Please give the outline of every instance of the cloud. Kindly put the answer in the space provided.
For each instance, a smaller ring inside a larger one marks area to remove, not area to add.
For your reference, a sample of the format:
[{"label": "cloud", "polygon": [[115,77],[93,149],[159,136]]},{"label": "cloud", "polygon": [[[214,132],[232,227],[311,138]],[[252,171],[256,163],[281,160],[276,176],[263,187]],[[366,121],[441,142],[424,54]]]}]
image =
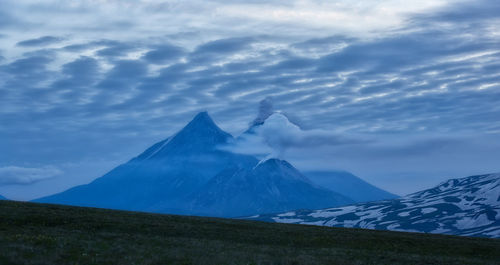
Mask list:
[{"label": "cloud", "polygon": [[58,96],[58,100],[61,101],[72,102],[76,104],[82,104],[90,101],[92,97],[91,95],[95,93],[93,87],[101,78],[101,68],[98,61],[91,57],[83,56],[73,61],[62,65],[61,70],[61,74],[64,76],[51,84],[51,89],[58,91],[65,91]]},{"label": "cloud", "polygon": [[140,61],[136,60],[120,60],[115,63],[113,68],[108,72],[108,76],[107,78],[115,80],[135,80],[146,75],[148,70],[148,65]]},{"label": "cloud", "polygon": [[48,166],[37,168],[30,168],[14,166],[8,166],[4,167],[0,167],[0,185],[26,185],[41,181],[52,178],[59,175],[63,173],[61,170],[52,166]]},{"label": "cloud", "polygon": [[99,40],[88,42],[71,44],[63,47],[62,50],[72,52],[82,52],[87,51],[91,49],[93,49],[105,47],[112,46],[117,44],[117,41],[102,39],[104,40]]},{"label": "cloud", "polygon": [[86,57],[84,56],[72,62],[66,64],[62,66],[62,73],[63,73],[73,78],[84,79],[84,81],[94,76],[98,76],[99,70],[99,64],[97,60],[91,57]]},{"label": "cloud", "polygon": [[[322,160],[321,166],[335,167],[339,165],[354,171],[373,161],[367,156],[357,155],[373,139],[382,145],[390,145],[390,139],[417,144],[398,152],[365,152],[383,161],[363,171],[367,176],[388,164],[396,157],[427,157],[423,153],[406,151],[416,146],[433,146],[408,135],[414,134],[423,138],[433,135],[449,138],[473,134],[485,144],[500,133],[499,117],[500,85],[499,64],[500,58],[497,11],[499,5],[494,1],[440,1],[437,7],[429,1],[372,1],[328,3],[301,1],[259,3],[227,3],[208,1],[161,3],[154,1],[101,1],[98,6],[86,0],[77,4],[57,1],[18,1],[6,0],[1,3],[9,13],[7,17],[0,15],[2,34],[0,70],[0,124],[9,124],[0,128],[0,146],[0,161],[7,165],[16,163],[51,164],[87,157],[114,156],[123,161],[141,151],[149,144],[163,139],[182,127],[200,110],[208,110],[222,128],[237,135],[248,128],[248,122],[255,119],[254,107],[265,98],[272,98],[275,106],[299,127],[299,131],[277,122],[245,146],[248,152],[265,154],[274,153],[290,157],[300,156],[303,161]],[[65,36],[63,42],[40,48],[14,45],[28,36]],[[405,169],[431,173],[440,168],[452,168],[451,163],[436,166],[426,162],[425,170],[408,162]],[[325,143],[325,149],[352,151],[348,162],[342,161],[343,152],[318,152]],[[496,164],[482,159],[473,168],[495,169]],[[35,25],[19,30],[18,16]],[[250,10],[265,11],[256,15],[234,16]],[[263,118],[273,111],[268,106],[260,113]],[[475,149],[474,154],[482,158],[483,150]],[[431,153],[426,159],[435,160],[438,153]],[[471,159],[464,154],[457,164]],[[311,18],[316,14],[333,20]],[[134,26],[127,30],[118,30],[128,25]],[[314,147],[301,146],[302,142]],[[457,141],[448,144],[459,146]]]},{"label": "cloud", "polygon": [[24,24],[24,21],[23,21],[16,16],[9,12],[5,12],[5,10],[9,10],[7,9],[3,10],[0,10],[0,28],[7,29],[12,28],[16,28],[21,25]]},{"label": "cloud", "polygon": [[164,45],[159,46],[154,49],[149,51],[145,54],[144,53],[143,59],[151,63],[156,64],[163,64],[173,60],[177,59],[185,54],[185,50],[180,47],[172,45],[168,45],[164,44]]},{"label": "cloud", "polygon": [[254,38],[248,37],[240,37],[236,38],[232,38],[220,39],[204,43],[198,46],[189,56],[189,61],[196,64],[205,63],[210,63],[222,59],[227,59],[227,57],[231,55],[244,50],[250,47],[251,43],[255,41]]},{"label": "cloud", "polygon": [[16,44],[17,46],[28,47],[32,47],[45,46],[60,42],[61,40],[62,42],[62,38],[51,36],[44,36],[34,39],[32,39],[21,41]]},{"label": "cloud", "polygon": [[4,71],[14,75],[21,74],[28,75],[39,72],[44,70],[46,65],[52,61],[52,58],[44,56],[32,56],[20,59],[19,59],[3,67]]},{"label": "cloud", "polygon": [[368,139],[355,138],[338,135],[328,131],[320,129],[304,130],[294,123],[283,113],[273,111],[272,101],[269,97],[260,102],[259,113],[256,119],[250,124],[250,128],[228,145],[220,148],[236,153],[249,154],[260,156],[273,157],[286,159],[286,151],[291,148],[302,148],[313,149],[317,147],[334,146],[367,143],[371,142]]},{"label": "cloud", "polygon": [[486,22],[493,18],[493,19],[498,18],[498,13],[500,10],[500,4],[498,1],[490,0],[480,0],[478,1],[463,1],[458,5],[453,8],[440,10],[438,12],[415,14],[412,19],[415,22],[419,24],[426,21],[439,22],[453,22],[463,24],[468,24],[472,22]]},{"label": "cloud", "polygon": [[2,75],[2,80],[0,80],[0,85],[6,99],[10,99],[9,94],[16,94],[15,101],[8,101],[4,102],[4,106],[10,103],[13,103],[19,107],[23,106],[23,103],[18,102],[34,96],[30,93],[36,92],[32,88],[41,86],[40,85],[49,79],[54,78],[54,73],[49,70],[49,66],[54,60],[54,58],[46,55],[32,54],[34,55],[28,55],[14,61],[9,61],[5,64],[0,66],[0,75]]},{"label": "cloud", "polygon": [[100,56],[107,58],[123,57],[127,55],[129,53],[137,49],[136,45],[132,43],[128,43],[113,41],[111,41],[107,43],[106,48],[101,49],[96,52],[97,55]]},{"label": "cloud", "polygon": [[246,37],[241,38],[235,38],[221,39],[208,42],[201,45],[197,47],[195,53],[201,53],[224,54],[233,53],[241,50],[247,47],[251,44],[253,38]]}]

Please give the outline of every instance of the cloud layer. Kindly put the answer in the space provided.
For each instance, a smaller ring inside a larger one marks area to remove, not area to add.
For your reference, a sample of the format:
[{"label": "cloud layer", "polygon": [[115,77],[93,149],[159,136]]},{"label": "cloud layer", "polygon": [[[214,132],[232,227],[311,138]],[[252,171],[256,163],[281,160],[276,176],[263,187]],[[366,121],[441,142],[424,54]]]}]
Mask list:
[{"label": "cloud layer", "polygon": [[0,167],[0,185],[25,185],[52,178],[58,175],[62,174],[62,171],[54,167],[48,166],[40,168],[29,168],[13,166],[8,166],[6,167]]},{"label": "cloud layer", "polygon": [[[10,13],[0,12],[0,123],[0,145],[2,166],[71,163],[91,159],[126,160],[154,142],[169,136],[190,120],[198,111],[207,110],[223,128],[238,136],[255,117],[255,108],[261,100],[271,96],[278,110],[282,110],[306,132],[328,131],[322,141],[329,147],[321,151],[292,151],[298,146],[287,148],[286,156],[300,162],[300,156],[324,161],[320,167],[343,167],[385,186],[394,182],[382,179],[383,172],[411,183],[418,182],[413,176],[432,173],[464,175],[482,168],[487,171],[500,169],[487,159],[466,167],[468,156],[455,159],[459,166],[426,164],[426,171],[417,165],[406,165],[389,170],[380,164],[391,162],[398,147],[390,148],[392,141],[408,144],[422,151],[428,138],[459,139],[482,146],[488,141],[500,141],[500,35],[499,4],[494,0],[471,1],[361,1],[355,5],[348,1],[321,2],[317,1],[268,2],[172,1],[82,1],[74,2],[46,1],[5,1],[1,4]],[[350,137],[359,134],[380,144],[368,151],[365,143],[347,150],[326,143]],[[475,156],[498,158],[499,152],[477,147]],[[397,158],[413,159],[413,153],[406,149]],[[455,152],[466,152],[465,146],[452,141]],[[383,161],[369,169],[364,166],[375,158]],[[423,151],[421,157],[433,161],[434,157]],[[401,171],[417,173],[402,178]],[[351,153],[349,162],[342,158]],[[98,174],[89,168],[88,175]],[[473,141],[471,135],[483,140]]]}]

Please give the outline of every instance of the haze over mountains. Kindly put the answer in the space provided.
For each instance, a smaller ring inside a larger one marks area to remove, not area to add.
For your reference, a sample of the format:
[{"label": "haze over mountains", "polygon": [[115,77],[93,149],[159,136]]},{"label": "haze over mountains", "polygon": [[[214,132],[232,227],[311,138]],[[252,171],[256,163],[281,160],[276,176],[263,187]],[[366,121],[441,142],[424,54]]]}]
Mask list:
[{"label": "haze over mountains", "polygon": [[[275,158],[260,160],[251,155],[239,154],[219,148],[236,139],[217,126],[206,112],[201,112],[187,125],[177,133],[166,139],[155,144],[138,156],[126,163],[117,167],[89,184],[75,187],[61,193],[34,200],[40,202],[164,213],[232,217],[286,211],[296,209],[314,209],[351,204],[357,201],[382,199],[395,196],[378,189],[350,174],[333,172],[331,180],[326,186],[331,188],[320,187],[286,161]],[[366,192],[366,196],[348,196],[349,192],[358,193],[355,189],[375,191]],[[343,192],[336,192],[335,181],[348,184],[340,187]],[[355,183],[359,186],[350,186],[351,191],[345,189],[350,183]],[[317,177],[316,173],[311,173],[312,177]]]},{"label": "haze over mountains", "polygon": [[332,208],[321,210],[308,210],[294,211],[277,214],[257,216],[253,219],[275,222],[305,224],[328,226],[351,227],[400,231],[450,234],[455,235],[500,238],[500,173],[494,174],[481,175],[449,180],[433,188],[425,190],[396,199],[364,203],[348,206]]}]

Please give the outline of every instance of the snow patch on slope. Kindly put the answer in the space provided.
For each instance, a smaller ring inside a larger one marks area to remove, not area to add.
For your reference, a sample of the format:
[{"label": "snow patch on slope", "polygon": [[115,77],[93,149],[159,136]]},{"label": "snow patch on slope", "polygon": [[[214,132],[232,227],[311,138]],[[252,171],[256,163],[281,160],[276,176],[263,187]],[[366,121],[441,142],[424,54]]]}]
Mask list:
[{"label": "snow patch on slope", "polygon": [[[275,218],[271,216],[262,215],[255,219],[283,222],[306,224],[345,227],[352,227],[387,230],[451,234],[456,235],[500,238],[500,174],[489,174],[448,180],[433,188],[419,192],[397,199],[364,203],[349,206],[296,212],[291,219]],[[292,212],[280,215],[286,216]]]}]

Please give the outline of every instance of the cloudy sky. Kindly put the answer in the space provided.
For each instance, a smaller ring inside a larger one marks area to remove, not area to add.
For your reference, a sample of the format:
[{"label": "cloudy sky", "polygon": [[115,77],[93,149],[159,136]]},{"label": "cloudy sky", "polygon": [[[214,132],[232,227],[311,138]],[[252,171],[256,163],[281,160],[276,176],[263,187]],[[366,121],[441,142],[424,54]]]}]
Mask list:
[{"label": "cloudy sky", "polygon": [[500,171],[500,6],[498,0],[363,0],[221,1],[91,0],[69,1],[1,0],[0,6],[0,194],[13,199],[27,200],[61,191],[75,185],[87,183],[180,129],[198,112],[206,110],[221,127],[235,136],[243,132],[256,116],[260,101],[268,97],[275,109],[284,112],[309,138],[319,136],[308,145],[295,144],[279,154],[302,170],[319,169],[343,169],[387,190],[401,195],[435,185],[447,178]]}]

